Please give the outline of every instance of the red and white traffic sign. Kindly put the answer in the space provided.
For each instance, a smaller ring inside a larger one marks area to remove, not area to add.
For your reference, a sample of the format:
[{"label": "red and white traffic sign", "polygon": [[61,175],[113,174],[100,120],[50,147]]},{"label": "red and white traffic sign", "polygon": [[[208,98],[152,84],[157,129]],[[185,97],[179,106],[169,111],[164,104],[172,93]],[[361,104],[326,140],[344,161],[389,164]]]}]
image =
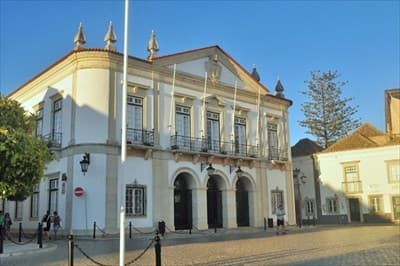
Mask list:
[{"label": "red and white traffic sign", "polygon": [[84,189],[81,187],[77,187],[74,189],[74,193],[76,197],[80,197],[84,195]]}]

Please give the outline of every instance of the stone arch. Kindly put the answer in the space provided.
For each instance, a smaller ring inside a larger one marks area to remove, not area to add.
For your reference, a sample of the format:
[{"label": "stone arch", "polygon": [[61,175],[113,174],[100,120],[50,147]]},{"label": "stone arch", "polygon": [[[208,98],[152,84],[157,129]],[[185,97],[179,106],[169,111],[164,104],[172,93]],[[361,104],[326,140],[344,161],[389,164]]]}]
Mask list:
[{"label": "stone arch", "polygon": [[[256,186],[256,184],[254,180],[251,175],[247,174],[248,173],[244,173],[240,176],[243,178],[246,178],[249,182],[249,187],[245,187],[250,191],[254,191]],[[235,175],[232,181],[232,183],[231,185],[233,189],[236,189],[236,184],[239,178],[237,175]]]},{"label": "stone arch", "polygon": [[201,184],[199,176],[197,175],[195,171],[194,172],[191,168],[185,167],[183,167],[178,169],[172,174],[170,185],[170,187],[174,188],[173,187],[177,177],[181,174],[188,174],[192,177],[192,181],[195,181],[189,184],[189,188],[193,189],[201,187]]},{"label": "stone arch", "polygon": [[[223,172],[219,170],[215,170],[213,176],[218,176],[218,186],[222,189],[230,189],[232,188],[227,175]],[[204,178],[202,186],[203,188],[207,189],[207,184],[210,177],[206,173],[204,176]]]}]

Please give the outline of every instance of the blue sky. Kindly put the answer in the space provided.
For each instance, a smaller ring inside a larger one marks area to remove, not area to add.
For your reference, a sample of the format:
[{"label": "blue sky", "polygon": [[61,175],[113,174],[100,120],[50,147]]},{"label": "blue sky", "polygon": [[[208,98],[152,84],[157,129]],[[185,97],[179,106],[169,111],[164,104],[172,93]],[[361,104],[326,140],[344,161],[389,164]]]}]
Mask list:
[{"label": "blue sky", "polygon": [[[341,75],[341,80],[349,82],[343,92],[343,97],[353,97],[351,104],[358,107],[358,117],[384,131],[384,90],[400,87],[400,1],[136,1],[130,0],[129,38],[129,54],[141,58],[147,58],[146,46],[151,30],[155,30],[161,49],[158,55],[163,55],[217,44],[234,58],[246,69],[251,71],[252,65],[256,64],[262,83],[273,91],[278,75],[285,88],[285,96],[294,102],[290,110],[290,124],[291,146],[304,137],[315,138],[304,133],[306,129],[298,126],[298,121],[304,119],[300,104],[305,100],[299,91],[306,90],[305,80],[309,79],[310,71],[318,69],[322,71],[337,70]],[[73,38],[81,21],[87,38],[86,47],[104,47],[103,39],[111,19],[118,38],[118,51],[123,51],[123,28],[124,2],[107,0],[79,1],[18,1],[0,0],[0,92],[6,95],[73,49]]]}]

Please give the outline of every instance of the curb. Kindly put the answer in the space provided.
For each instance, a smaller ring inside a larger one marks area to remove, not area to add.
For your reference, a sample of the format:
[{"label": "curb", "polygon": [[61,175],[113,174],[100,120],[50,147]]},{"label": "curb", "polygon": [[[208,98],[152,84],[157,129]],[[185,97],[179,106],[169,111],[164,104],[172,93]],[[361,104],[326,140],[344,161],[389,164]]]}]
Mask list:
[{"label": "curb", "polygon": [[50,244],[43,244],[43,248],[41,248],[35,247],[37,248],[32,247],[24,249],[25,248],[20,248],[19,250],[15,250],[7,252],[7,247],[4,247],[5,250],[3,254],[0,254],[0,258],[8,257],[13,256],[23,255],[37,253],[41,253],[45,252],[54,251],[57,247],[57,245],[56,244],[52,244],[48,243]]}]

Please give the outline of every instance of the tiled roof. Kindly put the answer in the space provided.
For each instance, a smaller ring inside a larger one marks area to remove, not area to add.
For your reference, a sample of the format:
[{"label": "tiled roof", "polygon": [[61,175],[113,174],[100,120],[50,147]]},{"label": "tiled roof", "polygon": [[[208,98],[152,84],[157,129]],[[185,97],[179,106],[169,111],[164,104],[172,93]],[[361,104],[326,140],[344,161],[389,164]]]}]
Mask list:
[{"label": "tiled roof", "polygon": [[291,148],[292,156],[293,157],[297,157],[309,155],[313,154],[322,150],[322,147],[321,147],[315,142],[307,138],[304,138],[299,141]]},{"label": "tiled roof", "polygon": [[326,149],[322,151],[323,153],[332,152],[352,150],[359,149],[372,148],[384,146],[395,145],[400,145],[400,139],[391,138],[387,135],[374,127],[368,123],[363,124],[363,125],[350,135],[338,141]]}]

